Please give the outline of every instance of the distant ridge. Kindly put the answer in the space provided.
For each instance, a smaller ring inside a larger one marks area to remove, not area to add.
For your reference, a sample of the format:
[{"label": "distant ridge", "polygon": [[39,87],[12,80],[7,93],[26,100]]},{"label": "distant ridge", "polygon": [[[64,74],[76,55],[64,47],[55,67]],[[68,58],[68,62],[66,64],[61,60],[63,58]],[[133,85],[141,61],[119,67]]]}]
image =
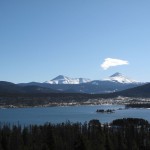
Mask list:
[{"label": "distant ridge", "polygon": [[[38,86],[23,86],[17,85],[13,83],[10,82],[0,81],[0,96],[4,96],[2,95],[8,96],[12,94],[15,94],[16,96],[21,94],[25,95],[28,94],[33,95],[37,94],[41,94],[44,96],[45,94],[58,93],[76,93],[80,94],[79,93],[77,89],[80,89],[80,86],[78,85],[71,85],[70,88],[67,89],[63,91],[59,90],[61,89],[57,90],[53,89],[49,87],[49,88],[42,87]],[[137,97],[146,98],[150,98],[150,83],[148,83],[144,85],[140,85],[136,87],[116,92],[112,93],[107,93],[101,92],[101,94],[95,93],[97,96],[95,97],[101,97],[105,98],[114,97],[122,96],[127,97]],[[95,90],[98,88],[100,88],[100,86],[95,85],[91,86],[89,85],[91,84],[86,85],[85,83],[86,87],[85,85],[86,90],[90,90],[91,88]],[[104,81],[103,84],[104,84],[102,87],[106,84],[111,84],[106,82],[108,81]],[[85,93],[90,94],[89,92],[81,92],[81,93]],[[84,91],[84,89],[82,85],[82,90]],[[119,83],[122,85],[126,85],[127,84],[123,84]],[[54,85],[58,87],[60,86],[58,85]],[[69,86],[67,85],[61,85],[64,86]],[[116,85],[117,87],[117,83],[115,83]],[[107,87],[103,88],[106,89],[106,88]],[[109,88],[111,87],[110,85]]]},{"label": "distant ridge", "polygon": [[142,97],[146,98],[146,97],[150,98],[150,83],[147,83],[147,84],[136,87],[129,89],[124,90],[119,92],[114,93],[113,95],[118,96],[133,97],[141,97],[142,99]]},{"label": "distant ridge", "polygon": [[59,91],[49,88],[33,85],[22,86],[9,82],[4,81],[0,81],[0,93],[1,95],[6,94],[28,94],[43,93],[58,93]]}]

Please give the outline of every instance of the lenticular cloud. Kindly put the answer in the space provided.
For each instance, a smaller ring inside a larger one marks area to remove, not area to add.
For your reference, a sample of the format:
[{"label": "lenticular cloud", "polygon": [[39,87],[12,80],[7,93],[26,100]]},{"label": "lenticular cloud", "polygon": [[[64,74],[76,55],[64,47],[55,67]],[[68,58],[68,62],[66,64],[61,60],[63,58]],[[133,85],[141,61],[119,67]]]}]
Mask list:
[{"label": "lenticular cloud", "polygon": [[119,59],[108,58],[107,57],[101,65],[101,67],[105,70],[109,69],[111,67],[123,65],[127,65],[130,63],[127,61]]}]

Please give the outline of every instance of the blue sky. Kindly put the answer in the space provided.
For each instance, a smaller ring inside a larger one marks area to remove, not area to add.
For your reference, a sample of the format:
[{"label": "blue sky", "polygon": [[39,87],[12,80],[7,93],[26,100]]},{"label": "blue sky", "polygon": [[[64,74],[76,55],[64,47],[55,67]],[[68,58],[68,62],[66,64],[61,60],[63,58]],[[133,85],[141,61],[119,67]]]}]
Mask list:
[{"label": "blue sky", "polygon": [[[93,0],[24,0],[10,0],[6,1],[0,1],[0,70],[0,80],[10,81],[15,83],[35,81],[42,82],[51,79],[60,74],[72,77],[84,77],[92,79],[102,79],[116,72],[120,72],[134,79],[141,81],[150,81],[150,71],[149,67],[150,61],[150,4],[150,0]],[[106,58],[113,58],[125,60],[129,62],[129,65],[117,66],[105,70],[100,67]]]}]

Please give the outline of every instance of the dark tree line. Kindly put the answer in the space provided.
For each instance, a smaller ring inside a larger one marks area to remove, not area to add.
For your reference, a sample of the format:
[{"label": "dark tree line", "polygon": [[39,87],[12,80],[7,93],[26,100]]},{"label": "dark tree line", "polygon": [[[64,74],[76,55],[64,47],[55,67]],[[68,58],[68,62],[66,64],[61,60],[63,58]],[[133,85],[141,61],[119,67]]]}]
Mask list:
[{"label": "dark tree line", "polygon": [[142,103],[138,104],[140,103],[136,104],[137,103],[133,104],[128,104],[124,107],[129,108],[150,108],[150,103]]},{"label": "dark tree line", "polygon": [[31,125],[26,127],[22,127],[18,125],[11,126],[7,125],[1,125],[0,130],[0,150],[150,150],[150,125],[147,121],[140,119],[121,119],[113,121],[111,124],[106,124],[102,125],[98,120],[91,120],[89,123],[85,122],[84,124],[78,123],[72,123],[68,122],[59,124],[53,124],[49,123],[44,125],[36,126],[38,125]]}]

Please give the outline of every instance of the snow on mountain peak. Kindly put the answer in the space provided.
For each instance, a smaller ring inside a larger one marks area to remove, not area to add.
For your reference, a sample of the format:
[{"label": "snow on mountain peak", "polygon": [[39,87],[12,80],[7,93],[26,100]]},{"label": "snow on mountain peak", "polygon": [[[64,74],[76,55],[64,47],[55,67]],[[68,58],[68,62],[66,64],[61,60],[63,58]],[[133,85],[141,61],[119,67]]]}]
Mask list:
[{"label": "snow on mountain peak", "polygon": [[[78,84],[91,82],[93,84],[99,84],[98,82],[103,80],[95,81],[92,82],[92,80],[84,78],[72,78],[62,75],[60,75],[58,76],[51,80],[50,80],[43,83],[56,84]],[[116,72],[116,73],[105,79],[102,81],[108,81],[115,82],[132,84],[133,83],[140,83],[136,81],[129,78],[122,74],[118,72]]]},{"label": "snow on mountain peak", "polygon": [[58,76],[51,80],[60,80],[68,78],[68,77],[61,75]]},{"label": "snow on mountain peak", "polygon": [[131,79],[118,72],[114,74],[109,77],[110,78],[108,78],[104,80],[110,81],[122,83],[136,83],[137,81]]},{"label": "snow on mountain peak", "polygon": [[118,72],[116,72],[116,73],[110,76],[110,77],[123,76],[124,76],[124,75]]},{"label": "snow on mountain peak", "polygon": [[46,83],[53,84],[77,84],[86,83],[92,81],[90,79],[82,78],[72,78],[61,75],[60,75],[55,78],[49,81],[44,82]]}]

